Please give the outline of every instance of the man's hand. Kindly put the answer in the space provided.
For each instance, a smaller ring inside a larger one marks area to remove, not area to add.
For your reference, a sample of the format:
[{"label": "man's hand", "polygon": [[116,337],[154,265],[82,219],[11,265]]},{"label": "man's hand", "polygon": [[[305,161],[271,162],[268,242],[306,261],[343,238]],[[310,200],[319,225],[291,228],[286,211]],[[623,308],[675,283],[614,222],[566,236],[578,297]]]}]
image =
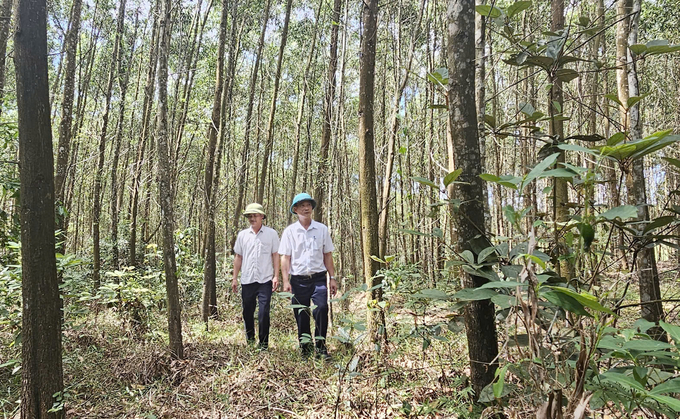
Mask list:
[{"label": "man's hand", "polygon": [[283,292],[291,292],[292,290],[292,289],[291,285],[289,281],[284,280],[283,285]]},{"label": "man's hand", "polygon": [[338,288],[337,283],[335,279],[330,279],[330,288],[331,296],[335,296],[336,293]]},{"label": "man's hand", "polygon": [[272,291],[276,291],[278,287],[279,282],[277,277],[274,277],[272,281]]},{"label": "man's hand", "polygon": [[233,279],[232,284],[232,291],[235,293],[237,293],[238,289],[238,279]]}]

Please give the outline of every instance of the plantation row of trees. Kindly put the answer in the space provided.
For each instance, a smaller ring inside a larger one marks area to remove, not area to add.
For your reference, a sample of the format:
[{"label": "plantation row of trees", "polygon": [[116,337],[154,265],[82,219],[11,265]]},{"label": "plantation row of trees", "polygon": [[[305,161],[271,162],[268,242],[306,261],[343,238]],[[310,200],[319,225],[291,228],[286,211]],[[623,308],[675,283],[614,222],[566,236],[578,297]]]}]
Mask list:
[{"label": "plantation row of trees", "polygon": [[[466,327],[472,387],[478,397],[493,386],[491,400],[504,398],[503,384],[508,368],[536,358],[567,365],[561,351],[577,354],[566,381],[535,391],[539,399],[565,391],[572,414],[594,397],[586,384],[605,367],[594,362],[608,320],[618,315],[630,287],[640,293],[636,308],[648,327],[638,331],[668,350],[680,343],[666,316],[659,261],[677,262],[678,168],[676,134],[680,121],[677,31],[677,2],[631,0],[478,2],[469,0],[376,2],[211,1],[58,0],[47,3],[19,1],[14,12],[5,0],[0,30],[0,50],[15,57],[0,64],[3,129],[0,252],[4,266],[15,263],[17,241],[22,248],[24,417],[61,416],[62,410],[51,411],[54,395],[62,390],[60,357],[53,353],[40,355],[44,344],[60,349],[61,307],[54,254],[77,255],[87,262],[89,291],[95,294],[127,268],[143,270],[145,256],[157,246],[162,250],[170,353],[183,358],[182,310],[197,310],[181,299],[183,285],[197,278],[183,275],[176,259],[187,251],[200,257],[201,313],[206,325],[220,314],[219,273],[230,269],[230,253],[246,203],[256,201],[266,206],[268,224],[280,232],[291,219],[287,209],[294,194],[305,189],[318,200],[314,218],[328,224],[338,245],[336,258],[344,292],[365,283],[368,333],[379,354],[388,337],[389,298],[401,291],[389,278],[394,265],[415,265],[426,299],[454,301]],[[636,406],[666,413],[680,410],[675,402],[642,392],[669,379],[651,380],[647,374]],[[559,375],[546,364],[524,368],[536,384]],[[527,352],[513,353],[506,343],[520,334],[528,339]],[[608,277],[615,270],[631,272],[622,288]],[[665,367],[677,370],[677,349]],[[643,359],[656,366],[658,354]],[[615,397],[601,389],[601,400]]]}]

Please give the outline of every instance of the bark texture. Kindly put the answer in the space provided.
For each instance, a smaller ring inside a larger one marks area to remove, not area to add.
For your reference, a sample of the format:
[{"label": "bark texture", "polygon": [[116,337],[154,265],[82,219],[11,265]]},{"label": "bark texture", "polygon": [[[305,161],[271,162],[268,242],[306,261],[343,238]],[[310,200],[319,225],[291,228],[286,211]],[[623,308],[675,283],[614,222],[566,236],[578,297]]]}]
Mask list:
[{"label": "bark texture", "polygon": [[22,368],[21,417],[25,419],[64,418],[64,409],[48,413],[55,401],[54,395],[63,390],[63,378],[61,346],[61,304],[56,267],[55,249],[54,192],[54,168],[50,114],[47,55],[46,2],[20,0],[17,4],[17,28],[14,39],[14,62],[15,66],[18,115],[21,194],[20,201],[22,284]]},{"label": "bark texture", "polygon": [[[489,245],[485,235],[483,196],[483,181],[479,176],[481,172],[481,163],[480,147],[477,130],[477,119],[475,107],[469,105],[475,103],[475,77],[474,0],[448,0],[448,22],[449,122],[456,155],[458,168],[463,170],[458,180],[465,182],[459,185],[456,196],[462,203],[457,213],[451,215],[457,218],[459,251],[470,250],[476,255]],[[472,301],[466,306],[465,320],[470,362],[471,384],[478,397],[483,388],[493,381],[497,363],[498,348],[496,332],[494,304],[489,300]],[[489,281],[482,277],[466,275],[466,287],[478,287]]]}]

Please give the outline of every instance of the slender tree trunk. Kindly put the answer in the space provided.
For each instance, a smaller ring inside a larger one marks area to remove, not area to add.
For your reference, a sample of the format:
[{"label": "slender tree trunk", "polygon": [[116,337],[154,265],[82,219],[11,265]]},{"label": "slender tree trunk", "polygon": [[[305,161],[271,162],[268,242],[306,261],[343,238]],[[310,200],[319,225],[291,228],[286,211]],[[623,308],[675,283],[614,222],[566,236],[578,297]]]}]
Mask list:
[{"label": "slender tree trunk", "polygon": [[328,179],[328,154],[331,138],[331,125],[333,117],[333,103],[335,99],[337,65],[338,59],[337,53],[340,15],[342,4],[341,0],[334,0],[331,18],[330,55],[327,75],[327,81],[324,100],[324,117],[322,123],[322,132],[320,148],[319,164],[318,168],[319,174],[314,194],[316,199],[317,205],[314,211],[314,218],[321,223],[324,219],[325,191]]},{"label": "slender tree trunk", "polygon": [[276,70],[274,78],[274,85],[270,110],[267,127],[267,135],[259,181],[256,200],[262,204],[264,197],[264,191],[267,180],[267,174],[269,163],[270,155],[272,151],[274,139],[274,124],[280,81],[283,60],[285,48],[287,41],[289,23],[292,4],[292,0],[287,0],[284,24],[282,31]]},{"label": "slender tree trunk", "polygon": [[[72,135],[73,107],[74,98],[78,40],[80,31],[82,0],[74,0],[72,10],[70,28],[66,36],[65,44],[66,56],[66,65],[59,134],[55,180],[55,202],[59,205],[65,205],[65,189]],[[60,253],[65,253],[67,231],[66,230],[66,213],[59,213],[57,217],[57,229],[61,231],[60,242]],[[0,37],[0,54],[2,46]]]},{"label": "slender tree trunk", "polygon": [[[237,203],[234,213],[232,226],[234,232],[238,229],[239,221],[242,209],[245,190],[245,184],[250,148],[250,139],[252,123],[253,105],[257,86],[258,74],[262,53],[271,4],[271,0],[267,0],[263,15],[262,28],[258,44],[258,48],[256,56],[249,89],[249,97],[246,114],[246,123],[242,153],[241,165],[238,169],[237,176],[238,193],[237,194]],[[232,248],[237,236],[233,235],[230,248]]]},{"label": "slender tree trunk", "polygon": [[0,23],[0,115],[2,112],[5,94],[5,80],[7,47],[7,43],[9,36],[9,30],[11,25],[12,15],[12,8],[13,0],[2,0],[2,7],[0,10],[2,20]]},{"label": "slender tree trunk", "polygon": [[144,97],[142,109],[142,122],[141,133],[137,147],[135,164],[133,166],[133,176],[131,188],[130,205],[130,220],[129,255],[129,262],[131,266],[136,266],[137,262],[136,254],[137,242],[137,231],[139,196],[141,185],[141,177],[143,169],[144,156],[151,123],[151,113],[154,91],[154,87],[158,58],[158,49],[159,37],[158,32],[159,24],[158,13],[161,1],[157,0],[155,4],[154,22],[153,25],[149,58],[149,64],[146,82],[144,90]]},{"label": "slender tree trunk", "polygon": [[361,40],[360,80],[359,95],[359,187],[361,215],[362,245],[362,250],[364,265],[364,277],[369,291],[367,297],[371,310],[368,311],[368,332],[373,343],[379,344],[384,333],[384,319],[377,305],[382,299],[382,288],[374,288],[381,283],[382,278],[376,275],[380,265],[371,256],[379,255],[378,235],[377,198],[375,171],[374,128],[374,93],[377,32],[378,4],[377,0],[369,0],[363,3],[362,16],[363,32]]},{"label": "slender tree trunk", "polygon": [[[400,42],[401,33],[397,34],[397,44],[399,45],[395,53],[397,60],[397,88],[393,97],[389,136],[387,148],[387,160],[382,190],[379,223],[379,254],[380,258],[384,258],[387,246],[388,225],[389,205],[391,192],[393,168],[396,149],[397,135],[399,127],[399,112],[403,93],[409,81],[409,77],[415,49],[416,40],[419,36],[421,22],[426,3],[426,0],[421,0],[418,18],[415,27],[416,33],[412,34],[404,71],[402,77],[401,70],[402,66],[400,56],[401,53]],[[401,24],[399,24],[399,33],[401,30]]]},{"label": "slender tree trunk", "polygon": [[[300,100],[296,122],[296,130],[294,144],[295,148],[292,165],[292,173],[290,182],[291,188],[288,196],[289,198],[287,202],[292,202],[293,198],[297,191],[296,188],[300,153],[301,129],[303,124],[304,110],[309,84],[309,80],[310,70],[315,57],[316,45],[318,34],[318,27],[321,20],[321,10],[325,1],[321,0],[315,15],[316,19],[312,41],[302,84],[302,91],[300,95]],[[314,210],[317,211],[320,204],[318,200],[318,190],[314,193],[317,197],[317,206]],[[315,219],[321,222],[320,215],[315,213]],[[292,214],[288,213],[288,223],[290,223],[292,218]]]},{"label": "slender tree trunk", "polygon": [[181,309],[179,298],[178,279],[176,275],[175,247],[174,238],[174,209],[171,179],[171,171],[169,165],[169,135],[167,113],[168,58],[171,33],[171,16],[172,0],[165,0],[160,28],[160,38],[158,80],[158,89],[157,140],[158,175],[159,183],[158,187],[161,209],[163,244],[163,256],[167,298],[168,302],[168,316],[169,348],[172,356],[179,359],[183,358],[182,328],[181,321]]},{"label": "slender tree trunk", "polygon": [[[135,50],[134,41],[130,47],[130,52],[125,62],[123,60],[122,45],[119,50],[117,68],[120,98],[117,124],[112,156],[111,173],[111,190],[110,203],[111,225],[112,257],[113,268],[118,269],[120,264],[118,238],[118,224],[119,216],[118,193],[118,169],[125,116],[126,97],[129,84],[129,76],[130,72],[128,67],[132,65]],[[123,19],[118,22],[119,26],[118,31],[122,36],[124,32]],[[136,20],[135,27],[132,39],[136,40],[138,20]]]},{"label": "slender tree trunk", "polygon": [[[457,165],[462,171],[460,177],[461,183],[457,189],[457,196],[462,202],[457,215],[451,214],[458,219],[458,251],[469,250],[476,255],[490,244],[486,238],[483,202],[483,182],[480,177],[481,165],[480,147],[477,131],[477,119],[475,107],[469,105],[475,101],[475,71],[473,63],[475,56],[474,23],[474,0],[448,0],[448,20],[449,120],[457,158]],[[489,300],[471,301],[465,308],[465,319],[470,360],[471,383],[476,395],[480,395],[482,389],[493,381],[497,363],[498,347],[496,333],[494,304]],[[466,287],[478,287],[489,281],[482,277],[466,275],[465,280]]]},{"label": "slender tree trunk", "polygon": [[[654,247],[646,247],[640,250],[636,264],[636,273],[638,278],[641,307],[641,316],[645,319],[658,325],[659,321],[663,319],[663,307],[661,301],[659,278]],[[643,221],[650,221],[646,189],[644,169],[644,157],[632,161],[632,169],[627,174],[627,187],[629,194],[628,202],[638,207],[638,220]],[[628,48],[627,61],[628,97],[636,97],[640,95],[636,62]],[[642,122],[640,117],[639,102],[628,108],[629,131],[632,141],[642,139]],[[630,19],[630,28],[627,41],[629,47],[638,43],[638,32],[641,8],[641,0],[632,0],[632,7]],[[650,333],[656,340],[667,341],[666,333],[659,327],[650,329]],[[639,230],[642,230],[644,225],[640,225]]]},{"label": "slender tree trunk", "polygon": [[55,396],[63,391],[62,349],[61,336],[61,303],[58,285],[55,252],[54,191],[54,169],[49,99],[46,2],[42,0],[30,1],[18,0],[16,10],[17,24],[14,40],[14,59],[16,78],[19,137],[20,180],[22,187],[20,202],[22,285],[22,360],[21,419],[65,418],[65,409],[50,412],[56,400]]},{"label": "slender tree trunk", "polygon": [[208,318],[217,316],[216,295],[215,214],[216,207],[213,187],[214,177],[214,171],[218,170],[219,164],[215,165],[215,156],[217,145],[219,128],[222,124],[222,106],[224,83],[224,64],[227,27],[229,12],[228,3],[224,2],[222,6],[215,83],[215,91],[210,125],[208,129],[208,143],[206,155],[206,164],[204,178],[204,205],[206,212],[206,218],[205,222],[207,229],[205,248],[206,250],[204,266],[202,316],[207,328]]},{"label": "slender tree trunk", "polygon": [[[95,175],[92,220],[93,254],[93,279],[95,291],[99,288],[100,282],[100,269],[101,265],[100,246],[100,226],[102,181],[104,169],[106,145],[106,141],[111,103],[111,99],[116,69],[117,59],[119,52],[121,35],[121,31],[117,31],[115,37],[112,57],[108,74],[108,79],[105,96],[105,106],[102,118],[102,125],[99,144],[97,169]],[[121,30],[125,10],[126,0],[122,0],[120,4],[118,16],[118,23],[117,27]]]}]

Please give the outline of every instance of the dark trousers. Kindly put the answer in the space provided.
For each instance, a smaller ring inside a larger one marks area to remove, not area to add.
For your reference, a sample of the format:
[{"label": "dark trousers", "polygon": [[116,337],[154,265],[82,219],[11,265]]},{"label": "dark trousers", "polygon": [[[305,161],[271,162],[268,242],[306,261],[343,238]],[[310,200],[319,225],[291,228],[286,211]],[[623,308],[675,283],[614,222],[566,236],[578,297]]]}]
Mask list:
[{"label": "dark trousers", "polygon": [[302,343],[304,334],[311,339],[310,322],[310,302],[316,306],[311,314],[314,318],[315,324],[314,342],[316,343],[316,349],[320,351],[326,351],[325,339],[327,334],[328,322],[327,288],[325,276],[324,278],[315,280],[297,280],[291,277],[291,284],[293,296],[292,301],[292,305],[301,305],[306,307],[298,307],[294,308],[294,312],[298,329],[298,337],[303,351],[311,351],[311,342],[308,344]]},{"label": "dark trousers", "polygon": [[247,340],[253,342],[255,338],[254,315],[256,306],[259,302],[258,320],[259,326],[259,344],[264,347],[268,346],[269,333],[270,327],[270,305],[272,293],[272,281],[264,283],[255,283],[242,285],[242,296],[243,316]]}]

